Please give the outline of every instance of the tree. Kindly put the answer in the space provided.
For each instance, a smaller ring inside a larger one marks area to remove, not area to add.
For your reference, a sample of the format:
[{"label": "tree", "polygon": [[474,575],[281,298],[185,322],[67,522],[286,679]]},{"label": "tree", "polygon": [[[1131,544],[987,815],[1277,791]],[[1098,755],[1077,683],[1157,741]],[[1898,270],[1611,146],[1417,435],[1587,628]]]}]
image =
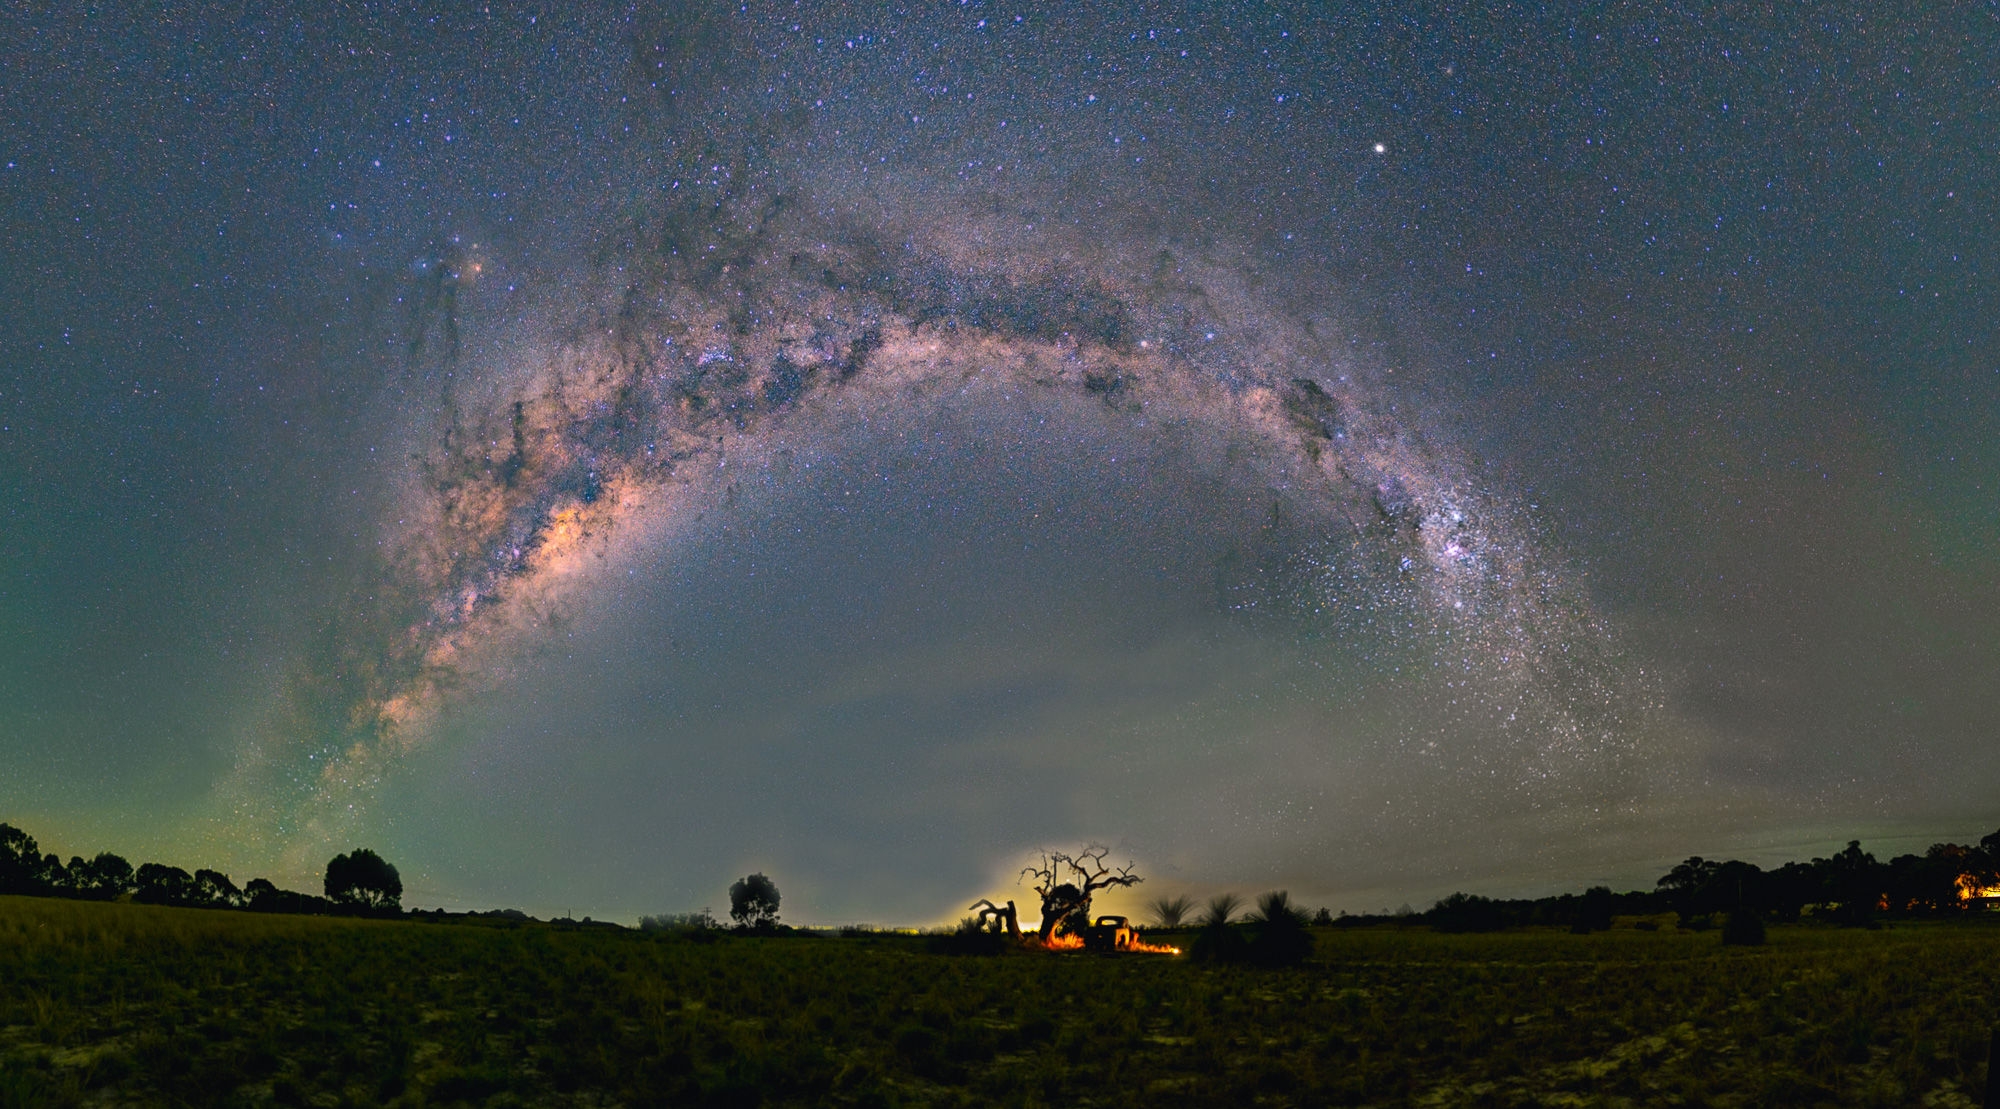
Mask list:
[{"label": "tree", "polygon": [[1845,849],[1828,860],[1814,860],[1821,869],[1830,899],[1839,906],[1836,916],[1840,922],[1852,925],[1866,925],[1871,921],[1887,886],[1887,869],[1877,862],[1873,855],[1862,850],[1859,841],[1850,841]]},{"label": "tree", "polygon": [[136,889],[136,879],[133,867],[122,857],[109,852],[101,852],[91,860],[73,856],[68,866],[66,887],[73,897],[95,900],[115,900],[121,896]]},{"label": "tree", "polygon": [[1593,932],[1610,930],[1613,922],[1614,895],[1608,886],[1589,887],[1577,901],[1575,917],[1572,922],[1571,931],[1576,934],[1587,934]]},{"label": "tree", "polygon": [[397,869],[370,849],[357,849],[350,853],[336,856],[327,865],[324,881],[325,897],[339,905],[369,911],[399,911],[403,889]]},{"label": "tree", "polygon": [[1668,896],[1671,905],[1685,919],[1699,912],[1703,893],[1710,887],[1722,864],[1693,855],[1656,881],[1656,888]]},{"label": "tree", "polygon": [[731,918],[736,921],[739,927],[765,929],[776,925],[781,896],[773,881],[761,873],[754,873],[734,883],[729,889]]},{"label": "tree", "polygon": [[242,905],[243,895],[227,875],[212,869],[203,868],[196,871],[193,878],[193,901],[198,904],[221,908],[234,908]]},{"label": "tree", "polygon": [[1087,925],[1093,894],[1102,889],[1135,885],[1144,880],[1132,873],[1132,863],[1115,870],[1103,862],[1110,848],[1092,843],[1074,855],[1061,852],[1044,852],[1039,865],[1022,868],[1021,878],[1035,878],[1032,888],[1041,899],[1042,915],[1038,936],[1044,944],[1054,935],[1059,925],[1079,918]]},{"label": "tree", "polygon": [[186,905],[193,899],[193,876],[183,869],[156,863],[144,863],[137,869],[135,901],[147,904],[164,905]]},{"label": "tree", "polygon": [[1007,901],[1004,908],[989,899],[982,898],[968,908],[978,914],[973,919],[976,928],[998,934],[1004,932],[1013,942],[1019,942],[1022,938],[1019,930],[1017,906],[1013,900]]},{"label": "tree", "polygon": [[1434,931],[1449,933],[1493,932],[1502,930],[1508,926],[1507,912],[1498,901],[1484,896],[1455,892],[1436,903],[1425,915]]},{"label": "tree", "polygon": [[29,894],[47,893],[63,879],[62,866],[55,855],[41,855],[36,839],[25,832],[8,824],[0,823],[0,893]]}]

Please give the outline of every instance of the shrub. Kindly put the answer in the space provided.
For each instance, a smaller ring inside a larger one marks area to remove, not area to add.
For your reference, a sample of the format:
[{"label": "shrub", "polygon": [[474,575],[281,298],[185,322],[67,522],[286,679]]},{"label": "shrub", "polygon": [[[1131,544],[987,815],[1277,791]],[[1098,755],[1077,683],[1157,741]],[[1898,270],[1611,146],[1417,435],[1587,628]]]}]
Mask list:
[{"label": "shrub", "polygon": [[1210,898],[1203,920],[1204,925],[1228,924],[1242,904],[1241,898],[1232,893],[1223,893]]},{"label": "shrub", "polygon": [[1188,917],[1194,907],[1193,899],[1185,894],[1173,896],[1162,896],[1154,898],[1148,906],[1152,912],[1154,926],[1165,929],[1179,928]]},{"label": "shrub", "polygon": [[1728,913],[1722,931],[1722,944],[1729,945],[1756,946],[1766,943],[1766,928],[1761,916],[1752,908],[1740,907]]},{"label": "shrub", "polygon": [[1197,931],[1189,953],[1194,962],[1229,964],[1247,962],[1250,956],[1250,946],[1248,941],[1236,926],[1211,918]]},{"label": "shrub", "polygon": [[1287,890],[1268,892],[1258,898],[1258,910],[1251,916],[1255,926],[1255,936],[1249,947],[1248,956],[1251,961],[1264,966],[1295,966],[1305,961],[1313,947],[1313,937],[1307,929],[1308,919],[1302,911],[1291,904]]},{"label": "shrub", "polygon": [[1008,938],[1004,933],[982,928],[976,918],[966,917],[956,928],[927,936],[925,942],[926,950],[935,954],[961,956],[990,956],[1002,954],[1009,947]]},{"label": "shrub", "polygon": [[663,914],[640,917],[639,927],[642,932],[684,933],[713,931],[720,926],[707,909],[695,912]]}]

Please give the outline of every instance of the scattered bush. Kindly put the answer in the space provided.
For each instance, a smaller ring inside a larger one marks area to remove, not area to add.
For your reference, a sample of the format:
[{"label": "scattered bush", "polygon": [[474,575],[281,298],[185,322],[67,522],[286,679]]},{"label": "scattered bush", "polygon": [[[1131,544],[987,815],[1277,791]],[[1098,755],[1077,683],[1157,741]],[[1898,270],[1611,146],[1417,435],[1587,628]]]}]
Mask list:
[{"label": "scattered bush", "polygon": [[1740,907],[1728,913],[1722,931],[1721,939],[1724,945],[1755,946],[1766,943],[1766,927],[1760,915],[1752,908]]},{"label": "scattered bush", "polygon": [[955,928],[926,936],[925,950],[937,954],[959,956],[990,956],[1002,954],[1010,945],[1009,937],[1003,932],[981,926],[977,918],[966,917]]},{"label": "scattered bush", "polygon": [[639,927],[642,932],[661,933],[680,933],[713,931],[721,927],[706,908],[696,912],[661,914],[640,917]]}]

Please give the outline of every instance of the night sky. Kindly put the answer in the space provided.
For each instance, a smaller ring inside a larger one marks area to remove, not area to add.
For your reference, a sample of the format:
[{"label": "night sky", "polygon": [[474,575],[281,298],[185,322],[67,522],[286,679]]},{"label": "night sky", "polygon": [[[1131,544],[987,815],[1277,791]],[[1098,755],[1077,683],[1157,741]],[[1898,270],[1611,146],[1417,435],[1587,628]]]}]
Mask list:
[{"label": "night sky", "polygon": [[402,868],[408,904],[612,917],[722,905],[735,876],[770,873],[792,922],[934,923],[982,896],[1029,897],[1012,879],[1036,848],[1103,842],[1149,877],[1138,895],[1288,889],[1304,904],[1367,912],[1463,890],[1507,896],[1651,883],[1689,853],[1773,863],[1863,843],[1884,855],[2000,828],[2000,5],[1767,5],[783,4],[733,5],[13,6],[0,28],[0,815],[64,856],[102,851],[312,889],[332,853],[369,845]]}]

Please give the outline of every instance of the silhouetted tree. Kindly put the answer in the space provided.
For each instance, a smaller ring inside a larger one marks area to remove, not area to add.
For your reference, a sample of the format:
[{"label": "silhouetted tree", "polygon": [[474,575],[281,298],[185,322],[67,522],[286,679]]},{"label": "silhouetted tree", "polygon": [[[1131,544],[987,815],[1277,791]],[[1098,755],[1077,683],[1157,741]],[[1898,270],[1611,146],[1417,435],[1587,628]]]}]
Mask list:
[{"label": "silhouetted tree", "polygon": [[1425,916],[1433,930],[1448,933],[1487,932],[1503,930],[1507,925],[1506,914],[1498,901],[1482,896],[1455,892],[1435,904]]},{"label": "silhouetted tree", "polygon": [[65,869],[64,891],[71,897],[92,900],[113,900],[136,889],[135,875],[131,864],[121,857],[104,851],[91,859],[73,857]]},{"label": "silhouetted tree", "polygon": [[63,870],[57,856],[41,854],[37,841],[27,833],[9,824],[0,823],[0,893],[23,894],[47,894],[63,881]]},{"label": "silhouetted tree", "polygon": [[1334,925],[1335,919],[1330,909],[1322,906],[1313,914],[1312,923],[1315,927],[1330,927]]},{"label": "silhouetted tree", "polygon": [[1859,841],[1850,841],[1843,851],[1829,859],[1814,861],[1821,869],[1830,899],[1837,907],[1834,917],[1842,923],[1858,926],[1868,924],[1877,910],[1886,885],[1886,871],[1871,854],[1861,850]]},{"label": "silhouetted tree", "polygon": [[781,895],[772,880],[761,873],[754,873],[734,883],[729,889],[731,917],[739,927],[764,929],[776,925]]},{"label": "silhouetted tree", "polygon": [[247,883],[242,892],[242,907],[254,912],[266,912],[322,915],[334,911],[334,903],[320,897],[280,888],[266,878],[256,878]]},{"label": "silhouetted tree", "polygon": [[1018,908],[1013,900],[1008,900],[1003,907],[985,897],[969,906],[969,910],[978,914],[972,918],[980,929],[997,934],[1004,934],[1014,943],[1022,940],[1018,922]]},{"label": "silhouetted tree", "polygon": [[1981,838],[1977,846],[1989,859],[1989,865],[2000,866],[2000,831],[1996,831]]},{"label": "silhouetted tree", "polygon": [[212,869],[198,869],[193,876],[192,899],[193,903],[209,907],[226,908],[239,907],[244,896],[227,875]]},{"label": "silhouetted tree", "polygon": [[1656,888],[1667,896],[1671,905],[1684,921],[1693,916],[1706,911],[1704,907],[1705,895],[1722,864],[1693,855],[1656,881]]},{"label": "silhouetted tree", "polygon": [[397,869],[370,849],[357,849],[349,853],[336,856],[327,865],[324,881],[325,896],[337,905],[372,911],[395,911],[400,909],[400,899],[403,889]]},{"label": "silhouetted tree", "polygon": [[1774,919],[1788,923],[1797,921],[1806,905],[1822,903],[1825,899],[1822,877],[1812,863],[1794,861],[1787,863],[1768,874],[1765,886],[1765,907]]},{"label": "silhouetted tree", "polygon": [[141,903],[159,905],[186,905],[192,900],[194,893],[194,879],[185,869],[154,863],[145,863],[138,868],[135,876],[137,889],[133,899]]},{"label": "silhouetted tree", "polygon": [[1576,915],[1571,927],[1572,933],[1581,934],[1610,930],[1613,921],[1614,895],[1608,886],[1596,886],[1590,888],[1578,899],[1575,907]]},{"label": "silhouetted tree", "polygon": [[1132,873],[1132,864],[1114,870],[1103,862],[1109,847],[1091,844],[1073,856],[1062,852],[1045,852],[1039,865],[1024,868],[1020,877],[1036,879],[1031,888],[1040,896],[1042,913],[1038,937],[1045,943],[1064,921],[1088,923],[1091,904],[1095,893],[1101,889],[1136,885],[1144,880]]}]

